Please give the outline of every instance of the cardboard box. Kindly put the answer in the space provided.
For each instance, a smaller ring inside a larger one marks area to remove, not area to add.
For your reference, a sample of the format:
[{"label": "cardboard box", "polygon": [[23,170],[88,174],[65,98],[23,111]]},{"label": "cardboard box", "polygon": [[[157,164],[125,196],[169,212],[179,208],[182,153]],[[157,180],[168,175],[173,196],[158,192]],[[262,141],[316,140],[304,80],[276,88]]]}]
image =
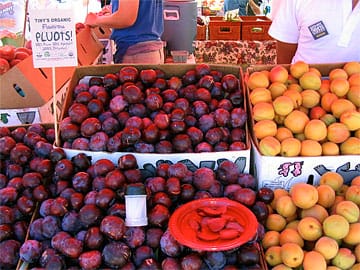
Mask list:
[{"label": "cardboard box", "polygon": [[[39,108],[40,118],[42,123],[55,123],[54,114],[54,100],[52,96],[44,105]],[[66,94],[68,90],[70,79],[56,94],[55,98],[56,106],[56,113],[57,119],[59,122],[61,115],[62,109],[64,105],[65,101]]]},{"label": "cardboard box", "polygon": [[223,16],[209,16],[210,20],[208,26],[209,36],[209,40],[240,40],[241,36],[241,21],[230,21],[224,20]]},{"label": "cardboard box", "polygon": [[[24,108],[39,107],[45,104],[52,96],[53,83],[52,68],[34,68],[32,56],[29,56],[0,77],[0,109],[13,109]],[[75,67],[55,67],[56,89],[59,90],[71,77]]]},{"label": "cardboard box", "polygon": [[28,108],[10,109],[6,109],[4,110],[0,109],[0,126],[12,126],[30,124],[37,123],[41,123],[41,119],[39,111],[39,108],[35,107],[33,108]]},{"label": "cardboard box", "polygon": [[182,162],[188,166],[193,170],[200,167],[206,167],[216,169],[219,163],[225,159],[229,160],[237,164],[241,172],[248,173],[250,172],[250,149],[241,151],[212,152],[204,153],[179,153],[169,154],[147,153],[109,152],[97,151],[99,152],[63,148],[68,159],[70,159],[80,153],[84,153],[92,158],[90,159],[94,162],[105,157],[110,160],[115,164],[117,164],[119,158],[125,154],[131,154],[136,157],[139,168],[152,171],[155,168],[157,164],[164,163],[168,163],[173,164],[178,162]]},{"label": "cardboard box", "polygon": [[258,178],[258,188],[267,187],[274,189],[280,188],[289,190],[292,185],[298,182],[304,182],[319,186],[319,182],[321,175],[328,171],[333,171],[342,175],[346,184],[349,184],[354,177],[360,175],[360,159],[359,155],[335,156],[305,157],[275,157],[263,156],[259,151],[256,144],[252,141],[252,149],[251,154],[254,168],[252,172],[254,176]]},{"label": "cardboard box", "polygon": [[207,26],[205,25],[197,25],[196,41],[197,40],[206,40],[206,36]]},{"label": "cardboard box", "polygon": [[[0,109],[7,109],[39,107],[43,105],[52,97],[53,91],[53,85],[52,68],[34,68],[32,56],[29,56],[0,77]],[[103,48],[102,43],[97,39],[90,28],[85,28],[77,34],[77,45],[78,61],[80,65],[89,65],[95,63]],[[56,87],[57,91],[64,86],[64,85],[71,77],[75,67],[55,67]]]},{"label": "cardboard box", "polygon": [[[349,184],[354,177],[360,175],[360,155],[319,156],[315,157],[284,157],[278,156],[274,157],[262,155],[259,151],[258,146],[258,141],[252,131],[251,133],[251,140],[252,144],[251,153],[253,167],[252,172],[257,178],[259,182],[259,187],[281,188],[289,190],[292,185],[297,182],[305,182],[318,185],[321,175],[328,171],[336,171],[342,175],[345,183]],[[342,68],[345,63],[337,63],[335,64],[327,64],[309,65],[312,67],[316,67],[324,77],[328,76],[331,70],[337,68]],[[252,72],[271,69],[274,65],[260,65],[258,66],[250,66],[245,73],[244,78],[245,86],[248,77]],[[250,117],[249,125],[251,131],[253,130],[254,120]],[[248,109],[249,115],[252,116],[252,107],[248,99]],[[247,98],[249,98],[249,89],[247,89]],[[290,65],[283,65],[289,70]]]},{"label": "cardboard box", "polygon": [[[247,135],[247,149],[242,151],[233,151],[205,153],[175,153],[171,154],[147,153],[133,153],[136,157],[140,166],[145,167],[150,166],[162,161],[171,162],[176,162],[181,161],[192,166],[199,166],[199,164],[207,164],[207,166],[216,168],[219,161],[223,159],[228,159],[237,163],[243,172],[249,172],[250,168],[250,141]],[[72,103],[73,93],[74,87],[82,80],[86,80],[86,77],[97,76],[103,76],[108,73],[114,73],[119,71],[124,66],[131,66],[129,65],[113,64],[115,65],[108,65],[81,67],[77,67],[70,82],[69,90],[67,93],[64,108],[62,112],[61,119],[64,119],[67,115],[68,110]],[[151,68],[164,70],[166,78],[170,78],[172,76],[182,76],[187,70],[195,68],[195,64],[166,64],[162,65],[135,65],[139,70]],[[126,153],[122,152],[103,152],[81,151],[92,157],[93,161],[105,157],[112,160],[113,162],[117,162],[118,158]],[[241,78],[242,71],[239,66],[221,65],[210,65],[211,69],[215,69],[227,74],[231,73]],[[64,148],[69,158],[79,153],[79,150],[68,149]]]},{"label": "cardboard box", "polygon": [[241,22],[241,40],[268,40],[273,38],[267,33],[271,24],[271,20],[268,17],[264,16],[240,16]]},{"label": "cardboard box", "polygon": [[77,50],[78,62],[80,66],[93,65],[91,64],[97,63],[99,57],[104,47],[102,43],[99,40],[92,29],[93,28],[86,27],[79,32],[78,32],[76,36],[77,46]]},{"label": "cardboard box", "polygon": [[[0,76],[0,126],[10,126],[37,123],[44,123],[53,122],[53,113],[49,113],[43,108],[47,107],[53,96],[53,73],[51,68],[34,68],[32,57],[30,56],[12,68],[7,72]],[[55,67],[55,85],[57,95],[63,95],[72,75],[72,73],[75,67]],[[61,106],[59,106],[59,115]]]},{"label": "cardboard box", "polygon": [[[41,106],[37,107],[31,107],[11,109],[0,109],[0,126],[14,126],[31,124],[38,123],[55,123],[54,117],[53,98],[51,97],[46,103]],[[58,119],[60,118],[62,108],[65,100],[66,92],[68,88],[69,80],[56,92],[56,111]]]},{"label": "cardboard box", "polygon": [[112,31],[112,29],[107,27],[95,27],[91,29],[93,30],[95,35],[96,35],[98,39],[109,39],[111,35]]}]

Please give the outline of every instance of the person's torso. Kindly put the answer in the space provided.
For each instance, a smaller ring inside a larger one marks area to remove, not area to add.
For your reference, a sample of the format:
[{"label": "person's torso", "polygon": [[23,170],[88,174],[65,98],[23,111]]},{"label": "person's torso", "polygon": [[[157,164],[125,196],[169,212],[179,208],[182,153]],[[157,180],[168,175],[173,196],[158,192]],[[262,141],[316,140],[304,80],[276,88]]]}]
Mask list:
[{"label": "person's torso", "polygon": [[[152,40],[160,40],[164,28],[163,21],[163,5],[162,0],[140,0],[138,14],[137,18],[134,24],[130,27],[122,29],[114,29],[111,37],[116,43],[121,42],[130,44],[134,44],[140,42]],[[112,0],[112,6],[113,12],[117,10],[119,1],[117,0]],[[121,0],[120,3],[121,6]]]},{"label": "person's torso", "polygon": [[293,60],[302,59],[307,59],[311,62],[312,55],[317,54],[321,62],[331,61],[342,62],[353,60],[360,60],[360,6],[358,5],[357,9],[352,12],[352,0],[330,0],[325,2],[320,0],[303,0],[298,2],[298,11],[295,18],[298,22],[298,26],[300,31],[298,43],[298,50]]}]

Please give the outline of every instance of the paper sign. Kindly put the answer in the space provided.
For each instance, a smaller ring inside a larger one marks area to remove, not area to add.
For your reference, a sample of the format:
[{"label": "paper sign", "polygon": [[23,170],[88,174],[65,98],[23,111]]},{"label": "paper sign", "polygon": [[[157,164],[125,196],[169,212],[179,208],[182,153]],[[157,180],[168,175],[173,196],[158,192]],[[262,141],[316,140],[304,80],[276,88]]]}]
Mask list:
[{"label": "paper sign", "polygon": [[73,17],[73,11],[69,9],[55,9],[37,10],[31,9],[29,11],[30,27],[33,55],[34,67],[38,68],[45,67],[53,67],[76,66],[78,65],[77,55],[76,38],[75,25],[76,23]]},{"label": "paper sign", "polygon": [[20,0],[16,1],[4,0],[0,0],[0,31],[5,30],[9,31],[14,34],[21,33],[23,32],[24,25],[25,19],[25,1]]}]

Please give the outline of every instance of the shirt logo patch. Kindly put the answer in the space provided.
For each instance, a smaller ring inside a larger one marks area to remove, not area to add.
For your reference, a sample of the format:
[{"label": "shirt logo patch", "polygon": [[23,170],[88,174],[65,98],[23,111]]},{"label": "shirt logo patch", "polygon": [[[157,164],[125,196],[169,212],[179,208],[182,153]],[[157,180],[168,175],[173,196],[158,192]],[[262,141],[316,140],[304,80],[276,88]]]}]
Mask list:
[{"label": "shirt logo patch", "polygon": [[309,26],[308,28],[314,39],[316,40],[329,34],[323,22],[321,21],[319,21]]}]

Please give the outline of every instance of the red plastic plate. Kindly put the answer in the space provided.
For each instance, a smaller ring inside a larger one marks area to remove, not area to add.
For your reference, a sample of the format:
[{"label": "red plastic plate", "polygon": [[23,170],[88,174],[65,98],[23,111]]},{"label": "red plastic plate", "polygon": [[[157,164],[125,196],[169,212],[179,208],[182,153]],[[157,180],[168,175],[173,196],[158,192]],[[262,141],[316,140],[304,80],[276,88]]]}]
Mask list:
[{"label": "red plastic plate", "polygon": [[[258,225],[256,217],[252,211],[245,206],[235,201],[225,198],[205,198],[192,201],[183,205],[176,209],[170,218],[169,223],[169,230],[172,235],[179,243],[183,245],[199,251],[221,251],[234,249],[251,240],[255,237],[257,231]],[[204,207],[219,207],[221,206],[226,206],[226,210],[225,215],[230,216],[243,226],[245,230],[236,238],[229,240],[218,239],[209,241],[200,239],[197,236],[197,231],[189,225],[189,220],[202,220],[198,213],[198,209]]]}]

